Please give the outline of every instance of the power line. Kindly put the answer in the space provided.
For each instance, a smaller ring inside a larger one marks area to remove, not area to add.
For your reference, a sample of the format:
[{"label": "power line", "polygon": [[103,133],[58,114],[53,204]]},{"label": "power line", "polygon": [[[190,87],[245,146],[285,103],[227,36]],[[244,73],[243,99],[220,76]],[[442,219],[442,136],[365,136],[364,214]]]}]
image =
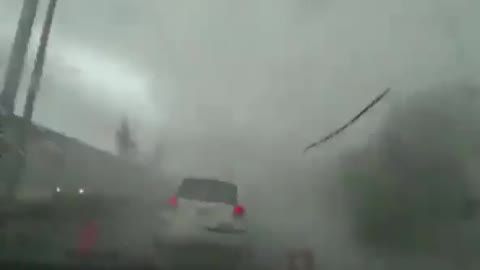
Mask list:
[{"label": "power line", "polygon": [[389,87],[385,90],[379,95],[374,99],[364,108],[348,122],[337,129],[329,133],[316,142],[313,143],[307,146],[304,150],[304,152],[306,152],[312,148],[316,147],[332,139],[341,133],[358,120],[374,106],[380,101],[389,93],[391,89]]}]

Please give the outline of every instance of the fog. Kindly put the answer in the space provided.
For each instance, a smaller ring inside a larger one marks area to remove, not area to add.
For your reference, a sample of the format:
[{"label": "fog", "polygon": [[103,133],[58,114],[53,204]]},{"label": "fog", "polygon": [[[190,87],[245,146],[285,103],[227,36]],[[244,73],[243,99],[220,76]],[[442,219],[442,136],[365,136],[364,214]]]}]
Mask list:
[{"label": "fog", "polygon": [[[436,136],[432,133],[426,138],[402,133],[406,130],[422,132],[427,126],[408,122],[424,112],[400,117],[408,128],[397,127],[396,115],[408,115],[409,105],[419,99],[430,105],[430,98],[416,95],[424,92],[436,96],[436,89],[450,90],[477,83],[475,72],[479,68],[480,58],[476,51],[480,43],[475,27],[480,4],[473,1],[397,0],[300,0],[226,1],[222,0],[186,1],[94,1],[61,0],[58,5],[50,42],[44,78],[34,117],[36,121],[105,150],[114,151],[113,136],[123,114],[132,120],[142,152],[147,156],[157,144],[162,148],[162,160],[158,165],[171,181],[194,174],[230,179],[240,185],[242,198],[252,221],[264,231],[272,234],[272,241],[280,246],[312,245],[321,259],[331,258],[333,263],[353,264],[365,256],[355,237],[350,191],[344,180],[343,172],[354,171],[364,163],[354,166],[344,161],[354,155],[365,156],[396,142],[384,142],[390,131],[412,139],[399,150],[409,154],[417,143]],[[305,154],[301,153],[304,147],[343,123],[386,87],[392,87],[392,93],[350,129],[335,140]],[[20,7],[20,1],[0,0],[0,59],[6,59]],[[43,17],[40,9],[32,39],[22,91],[26,88]],[[457,111],[447,97],[438,110],[447,109],[442,117]],[[448,155],[450,150],[441,151],[442,142],[427,149]],[[387,175],[397,175],[398,169],[390,171],[372,162]],[[17,112],[23,107],[24,91],[18,98]],[[459,131],[451,141],[464,141]],[[406,168],[414,174],[408,177],[416,180],[415,170]],[[457,162],[470,157],[459,156]],[[266,248],[270,239],[261,244]],[[0,69],[6,68],[3,60]]]}]

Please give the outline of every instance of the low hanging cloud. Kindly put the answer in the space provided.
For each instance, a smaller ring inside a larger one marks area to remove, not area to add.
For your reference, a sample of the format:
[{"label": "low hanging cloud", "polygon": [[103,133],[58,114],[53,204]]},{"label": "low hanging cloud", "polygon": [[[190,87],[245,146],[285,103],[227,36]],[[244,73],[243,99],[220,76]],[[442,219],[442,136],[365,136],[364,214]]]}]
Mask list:
[{"label": "low hanging cloud", "polygon": [[[448,260],[471,260],[477,247],[471,240],[478,236],[478,230],[467,227],[478,210],[474,207],[480,195],[478,177],[479,171],[472,168],[479,158],[478,154],[480,127],[476,118],[480,110],[480,87],[468,82],[439,83],[426,92],[414,94],[401,103],[395,104],[371,143],[353,150],[347,150],[341,156],[336,179],[346,187],[354,237],[363,245],[405,252],[431,255]],[[462,253],[457,253],[455,249],[461,249]]]}]

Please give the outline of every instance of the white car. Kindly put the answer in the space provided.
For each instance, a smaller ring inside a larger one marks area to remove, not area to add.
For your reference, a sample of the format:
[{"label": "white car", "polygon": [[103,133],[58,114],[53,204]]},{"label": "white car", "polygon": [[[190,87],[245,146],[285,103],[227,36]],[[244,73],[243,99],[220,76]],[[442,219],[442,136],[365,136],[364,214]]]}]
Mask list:
[{"label": "white car", "polygon": [[180,265],[206,265],[210,268],[220,266],[224,269],[231,269],[244,264],[248,261],[250,253],[250,246],[248,234],[245,209],[238,201],[238,187],[232,183],[213,179],[187,178],[182,181],[175,195],[169,199],[169,209],[162,211],[160,215],[164,225],[159,227],[155,240],[159,262],[165,267],[172,267]]}]

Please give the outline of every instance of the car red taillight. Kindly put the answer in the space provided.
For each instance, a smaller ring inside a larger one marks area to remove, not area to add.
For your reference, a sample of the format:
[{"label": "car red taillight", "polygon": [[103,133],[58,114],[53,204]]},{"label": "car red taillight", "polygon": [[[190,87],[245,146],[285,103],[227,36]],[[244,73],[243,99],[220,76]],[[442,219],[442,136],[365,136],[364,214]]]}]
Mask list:
[{"label": "car red taillight", "polygon": [[178,200],[176,196],[172,196],[169,200],[169,205],[173,207],[177,207],[178,205]]},{"label": "car red taillight", "polygon": [[234,207],[234,215],[239,217],[244,216],[245,212],[245,208],[241,205],[238,205]]},{"label": "car red taillight", "polygon": [[97,226],[95,222],[92,221],[87,223],[80,228],[78,247],[78,251],[82,254],[87,254],[92,251],[92,250],[95,246],[98,238],[98,230]]}]

